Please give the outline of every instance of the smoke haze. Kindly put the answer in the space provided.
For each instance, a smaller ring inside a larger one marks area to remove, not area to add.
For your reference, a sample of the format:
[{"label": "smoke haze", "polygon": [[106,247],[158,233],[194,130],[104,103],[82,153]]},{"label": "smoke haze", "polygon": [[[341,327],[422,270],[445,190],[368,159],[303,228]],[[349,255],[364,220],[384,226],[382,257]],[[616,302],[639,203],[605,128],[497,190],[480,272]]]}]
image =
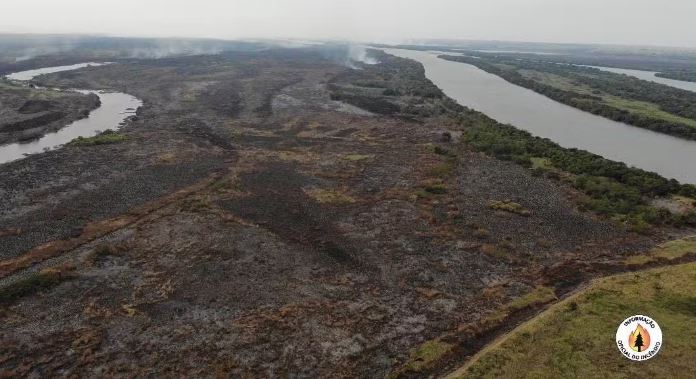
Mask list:
[{"label": "smoke haze", "polygon": [[0,32],[23,33],[82,33],[126,36],[238,38],[333,39],[393,43],[403,43],[418,39],[472,39],[580,43],[596,43],[696,47],[696,39],[690,31],[696,12],[696,1],[690,0],[438,0],[423,1],[405,0],[209,0],[3,0]]}]

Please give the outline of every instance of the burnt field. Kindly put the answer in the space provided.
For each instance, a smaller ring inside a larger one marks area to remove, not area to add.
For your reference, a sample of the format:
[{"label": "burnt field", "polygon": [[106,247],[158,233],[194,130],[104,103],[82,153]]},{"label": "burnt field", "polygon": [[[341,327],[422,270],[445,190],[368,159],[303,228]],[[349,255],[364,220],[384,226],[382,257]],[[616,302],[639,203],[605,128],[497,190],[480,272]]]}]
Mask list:
[{"label": "burnt field", "polygon": [[131,59],[107,66],[40,77],[39,85],[118,90],[141,98],[145,104],[121,131],[119,142],[100,145],[71,144],[61,149],[0,166],[0,372],[6,376],[131,376],[332,377],[425,376],[442,373],[467,357],[492,337],[595,276],[628,269],[622,262],[670,237],[688,233],[685,228],[660,227],[641,235],[610,219],[577,208],[583,194],[563,180],[476,151],[464,138],[472,118],[424,78],[422,66],[414,62],[378,54],[381,63],[354,71],[314,50],[296,49],[143,60]]}]

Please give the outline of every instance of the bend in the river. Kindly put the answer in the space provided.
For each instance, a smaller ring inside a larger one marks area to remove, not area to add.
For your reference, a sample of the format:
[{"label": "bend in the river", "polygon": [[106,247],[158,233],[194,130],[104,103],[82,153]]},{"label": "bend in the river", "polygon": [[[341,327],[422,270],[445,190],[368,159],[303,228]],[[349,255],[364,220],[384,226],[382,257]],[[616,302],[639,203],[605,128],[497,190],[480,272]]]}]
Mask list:
[{"label": "bend in the river", "polygon": [[[108,129],[117,130],[125,119],[133,115],[142,104],[141,100],[131,95],[125,93],[90,90],[73,90],[84,94],[93,93],[99,96],[101,103],[99,107],[91,112],[87,118],[78,120],[66,126],[55,132],[48,133],[38,139],[27,142],[13,143],[0,146],[0,164],[9,162],[23,158],[31,154],[41,153],[61,146],[79,137],[90,137]],[[50,67],[19,72],[7,75],[8,79],[20,81],[28,81],[39,75],[77,69],[90,66],[100,66],[108,63],[94,63],[90,62],[67,66]]]}]

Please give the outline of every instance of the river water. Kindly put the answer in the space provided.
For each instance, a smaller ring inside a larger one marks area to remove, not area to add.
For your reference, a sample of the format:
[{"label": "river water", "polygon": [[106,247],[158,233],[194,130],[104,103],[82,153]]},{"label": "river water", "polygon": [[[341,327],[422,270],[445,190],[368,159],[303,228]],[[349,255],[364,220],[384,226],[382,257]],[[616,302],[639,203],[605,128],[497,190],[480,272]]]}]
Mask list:
[{"label": "river water", "polygon": [[590,67],[605,71],[632,76],[644,80],[658,83],[677,88],[693,92],[696,92],[696,82],[690,82],[658,77],[654,75],[658,72],[640,70],[617,68],[598,66],[585,66]]},{"label": "river water", "polygon": [[110,62],[100,63],[90,62],[85,63],[81,63],[72,65],[62,66],[56,66],[24,71],[9,74],[6,77],[11,80],[26,81],[30,80],[39,75],[54,73],[64,71],[74,70],[82,68],[96,66],[100,66],[110,64]]},{"label": "river water", "polygon": [[567,148],[578,148],[649,171],[656,172],[667,178],[674,178],[685,183],[696,183],[696,142],[677,138],[606,119],[554,101],[531,90],[514,85],[497,76],[483,71],[472,65],[440,59],[435,53],[398,49],[384,49],[388,54],[416,60],[424,65],[427,77],[450,97],[460,104],[484,113],[502,123],[512,124],[537,136],[548,138]]},{"label": "river water", "polygon": [[[133,115],[142,104],[140,100],[130,95],[124,93],[89,90],[73,90],[84,94],[93,93],[99,96],[101,103],[100,107],[92,111],[87,118],[78,120],[55,132],[48,133],[38,139],[26,142],[8,144],[0,146],[0,164],[10,162],[32,154],[40,153],[60,147],[78,137],[92,137],[108,129],[117,130],[125,119]],[[105,63],[85,63],[69,66],[50,67],[14,73],[6,76],[9,80],[27,81],[39,75],[77,69],[90,66],[99,66]]]}]

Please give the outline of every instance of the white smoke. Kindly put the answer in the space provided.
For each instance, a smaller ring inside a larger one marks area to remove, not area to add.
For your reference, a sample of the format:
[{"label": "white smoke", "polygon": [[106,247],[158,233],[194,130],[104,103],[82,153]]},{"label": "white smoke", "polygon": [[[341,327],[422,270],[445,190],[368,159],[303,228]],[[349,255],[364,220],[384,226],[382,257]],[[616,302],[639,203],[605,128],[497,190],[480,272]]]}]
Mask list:
[{"label": "white smoke", "polygon": [[287,48],[289,49],[304,48],[316,46],[320,46],[325,44],[325,42],[300,39],[245,39],[246,42],[261,44],[273,47]]},{"label": "white smoke", "polygon": [[35,58],[42,55],[59,54],[68,52],[74,49],[74,46],[68,43],[61,43],[63,44],[41,45],[21,48],[10,51],[6,51],[5,54],[16,62],[19,62]]},{"label": "white smoke", "polygon": [[121,51],[119,55],[128,58],[151,59],[157,59],[176,56],[205,55],[214,55],[219,54],[225,50],[222,46],[196,46],[195,44],[179,43],[165,42],[150,46],[138,48],[132,48]]},{"label": "white smoke", "polygon": [[373,65],[381,63],[380,61],[373,57],[369,56],[368,52],[365,46],[359,45],[355,45],[351,44],[348,48],[348,53],[345,61],[345,65],[352,69],[358,70],[362,68],[355,63],[360,63],[369,65]]}]

